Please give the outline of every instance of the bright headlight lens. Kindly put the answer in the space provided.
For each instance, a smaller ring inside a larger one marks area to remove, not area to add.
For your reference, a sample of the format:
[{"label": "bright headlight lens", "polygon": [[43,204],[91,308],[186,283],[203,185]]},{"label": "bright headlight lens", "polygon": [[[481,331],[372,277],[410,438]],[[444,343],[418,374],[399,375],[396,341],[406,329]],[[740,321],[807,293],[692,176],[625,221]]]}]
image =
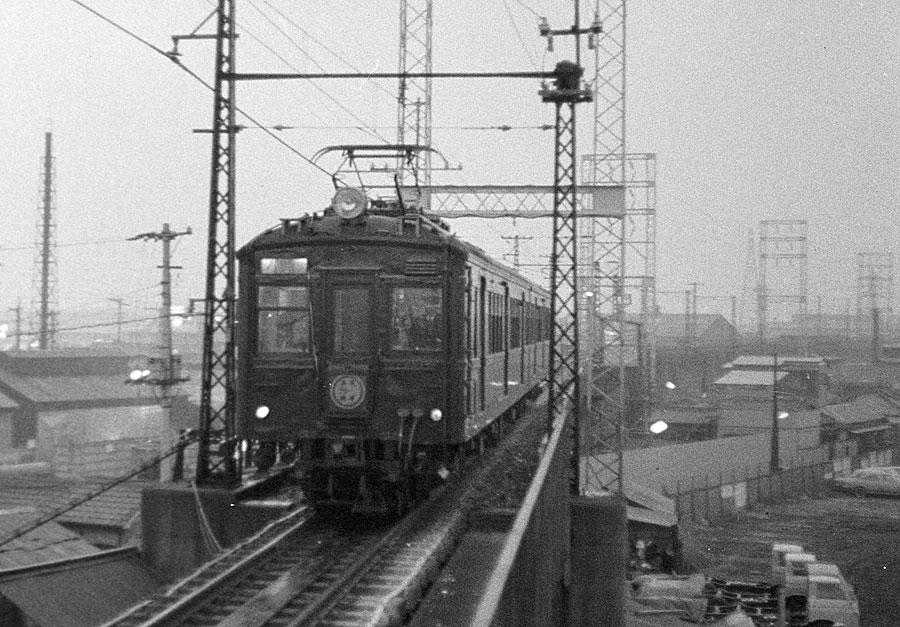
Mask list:
[{"label": "bright headlight lens", "polygon": [[264,419],[268,416],[270,412],[270,407],[263,405],[258,406],[255,412],[256,419]]}]

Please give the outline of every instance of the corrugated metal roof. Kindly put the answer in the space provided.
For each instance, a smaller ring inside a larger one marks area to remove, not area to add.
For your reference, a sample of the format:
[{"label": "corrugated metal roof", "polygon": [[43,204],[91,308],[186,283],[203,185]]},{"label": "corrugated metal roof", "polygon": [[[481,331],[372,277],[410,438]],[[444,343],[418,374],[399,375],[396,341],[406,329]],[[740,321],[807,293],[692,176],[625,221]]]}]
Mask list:
[{"label": "corrugated metal roof", "polygon": [[671,499],[658,492],[631,482],[627,481],[623,483],[622,490],[626,499],[634,504],[643,508],[656,510],[674,515],[676,511],[675,502]]},{"label": "corrugated metal roof", "polygon": [[666,512],[631,506],[626,506],[628,520],[638,522],[665,527],[675,527],[678,523],[677,515]]},{"label": "corrugated metal roof", "polygon": [[[715,382],[715,386],[766,386],[771,387],[773,383],[773,372],[763,371],[738,370],[731,370]],[[779,381],[789,374],[784,372],[778,372],[774,374]]]},{"label": "corrugated metal roof", "polygon": [[888,424],[866,427],[854,429],[849,429],[850,433],[855,434],[859,434],[868,433],[887,430],[894,428]]},{"label": "corrugated metal roof", "polygon": [[[773,369],[774,355],[743,355],[722,366],[727,369],[756,368],[766,368]],[[784,356],[778,356],[778,365],[782,368],[787,368],[803,366],[809,366],[824,367],[827,363],[824,358],[818,356],[806,357]]]},{"label": "corrugated metal roof", "polygon": [[[68,530],[56,522],[51,521],[23,535],[0,546],[0,571],[98,553],[99,549],[84,540],[77,534]],[[18,508],[14,510],[0,510],[0,538],[3,538],[37,519],[42,514],[32,508]]]},{"label": "corrugated metal roof", "polygon": [[[18,475],[14,476],[0,476],[0,508],[33,507],[42,513],[48,513],[98,489],[102,483],[63,479],[48,475]],[[133,480],[119,485],[60,516],[56,522],[126,529],[140,512],[141,492],[150,482]]]},{"label": "corrugated metal roof", "polygon": [[163,585],[142,562],[135,548],[105,552],[94,556],[59,562],[41,567],[0,572],[0,593],[8,599],[36,624],[57,627],[94,627],[115,617],[159,590]]}]

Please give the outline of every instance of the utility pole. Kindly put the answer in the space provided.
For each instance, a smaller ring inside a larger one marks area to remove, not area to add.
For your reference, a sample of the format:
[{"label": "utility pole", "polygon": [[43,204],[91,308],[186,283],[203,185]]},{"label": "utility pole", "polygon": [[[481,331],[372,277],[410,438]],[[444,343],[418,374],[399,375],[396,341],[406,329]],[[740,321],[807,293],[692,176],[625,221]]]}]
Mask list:
[{"label": "utility pole", "polygon": [[777,352],[773,352],[773,375],[772,384],[773,388],[772,397],[772,424],[770,460],[770,471],[774,474],[781,472],[780,457],[780,441],[779,424],[778,389],[778,361]]},{"label": "utility pole", "polygon": [[21,334],[21,309],[22,311],[21,301],[19,301],[16,307],[8,309],[10,311],[14,311],[16,315],[15,338],[15,350],[17,351],[21,350],[20,342]]},{"label": "utility pole", "polygon": [[[171,321],[171,269],[179,269],[170,263],[170,247],[172,240],[178,237],[191,234],[190,227],[181,232],[172,232],[166,222],[160,232],[152,232],[136,235],[128,240],[145,240],[161,241],[163,246],[162,277],[161,287],[160,334],[159,356],[150,362],[156,366],[151,369],[151,379],[145,382],[159,386],[160,392],[158,399],[163,411],[161,421],[159,451],[164,455],[175,445],[175,438],[171,426],[172,387],[185,380],[180,377],[180,366],[176,369],[176,362],[173,349]],[[160,460],[160,482],[166,482],[172,479],[172,463],[169,457]]]},{"label": "utility pole", "polygon": [[41,182],[41,203],[38,230],[38,240],[39,250],[35,270],[36,296],[35,311],[37,331],[38,349],[43,350],[56,347],[56,275],[55,238],[56,226],[53,215],[55,208],[55,172],[52,145],[52,132],[45,132],[45,149]]},{"label": "utility pole", "polygon": [[122,337],[123,308],[126,304],[123,299],[119,298],[107,298],[108,301],[113,302],[117,304],[117,331],[116,342],[120,344]]},{"label": "utility pole", "polygon": [[513,259],[513,266],[516,271],[519,271],[520,267],[520,242],[524,240],[526,241],[534,238],[530,236],[522,236],[517,234],[510,236],[501,236],[501,240],[512,241],[513,243],[513,251],[512,255]]}]

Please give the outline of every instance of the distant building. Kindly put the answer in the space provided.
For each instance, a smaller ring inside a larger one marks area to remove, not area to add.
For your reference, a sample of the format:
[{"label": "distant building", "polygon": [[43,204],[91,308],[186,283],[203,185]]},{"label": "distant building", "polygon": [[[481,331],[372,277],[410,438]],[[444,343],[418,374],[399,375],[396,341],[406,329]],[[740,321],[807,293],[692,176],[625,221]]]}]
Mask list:
[{"label": "distant building", "polygon": [[673,382],[680,390],[679,397],[693,392],[700,393],[707,391],[712,383],[722,374],[721,365],[734,357],[741,338],[734,326],[719,314],[699,314],[695,316],[659,313],[652,318],[653,339],[656,353],[656,389],[662,389],[666,382]]},{"label": "distant building", "polygon": [[740,340],[740,336],[734,326],[720,314],[699,314],[695,315],[660,313],[652,317],[654,336],[657,347],[680,347],[689,342],[704,348],[714,347],[731,350]]},{"label": "distant building", "polygon": [[62,350],[58,351],[0,352],[0,461],[7,463],[43,461],[50,463],[58,473],[80,476],[119,476],[147,457],[138,449],[154,448],[153,442],[158,440],[163,414],[152,386],[126,384],[130,370],[145,367],[147,357],[123,354],[114,350],[90,351]]},{"label": "distant building", "polygon": [[857,451],[861,454],[890,448],[895,444],[898,426],[900,426],[900,408],[896,401],[879,394],[866,394],[850,402],[832,405],[821,409],[823,441],[834,446],[849,441],[856,442]]},{"label": "distant building", "polygon": [[662,408],[654,408],[651,419],[651,424],[661,420],[665,422],[667,426],[666,430],[656,435],[648,436],[655,442],[686,442],[712,439],[717,438],[721,413],[717,407],[709,403],[693,402],[685,402],[677,405],[672,405]]},{"label": "distant building", "polygon": [[[805,408],[809,409],[823,405],[827,400],[830,381],[828,361],[819,356],[803,356],[777,355],[777,375],[779,397],[788,405],[800,405]],[[772,382],[775,375],[775,355],[742,355],[723,365],[726,375],[715,382],[716,389],[726,397],[744,394],[750,390],[740,390],[743,385],[756,388],[754,394],[758,394],[761,387],[768,386],[770,401],[772,397]]]}]

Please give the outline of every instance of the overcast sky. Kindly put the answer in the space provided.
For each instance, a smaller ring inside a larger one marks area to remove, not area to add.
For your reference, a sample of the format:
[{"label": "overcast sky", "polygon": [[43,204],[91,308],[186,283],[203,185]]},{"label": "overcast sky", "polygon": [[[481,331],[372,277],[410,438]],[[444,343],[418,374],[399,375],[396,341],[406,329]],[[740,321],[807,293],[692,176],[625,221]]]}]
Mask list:
[{"label": "overcast sky", "polygon": [[[637,0],[627,3],[627,151],[657,154],[657,285],[664,310],[683,311],[682,298],[666,294],[698,281],[700,296],[738,296],[746,276],[748,231],[768,219],[809,220],[809,302],[822,295],[826,312],[842,312],[855,294],[857,253],[900,253],[895,206],[898,202],[900,6],[892,0],[830,2]],[[0,101],[0,184],[4,226],[0,234],[0,320],[19,302],[31,308],[44,132],[54,132],[58,287],[61,326],[115,319],[114,297],[127,301],[126,318],[149,316],[159,303],[160,244],[124,241],[170,222],[173,229],[194,228],[175,248],[175,305],[203,295],[207,238],[210,136],[192,132],[211,126],[212,92],[163,56],[69,0],[5,0],[0,19],[0,73],[7,80]],[[237,0],[239,71],[393,71],[397,70],[399,5],[381,0],[334,1]],[[434,174],[438,183],[552,183],[552,134],[535,128],[553,122],[553,108],[540,102],[537,81],[434,81],[433,144],[463,171]],[[396,80],[239,84],[238,104],[263,124],[293,126],[278,135],[306,157],[329,144],[392,142],[396,136]],[[573,55],[561,40],[551,54],[537,34],[538,16],[546,16],[556,29],[571,24],[571,4],[541,0],[455,0],[435,3],[433,59],[435,71],[537,70]],[[330,179],[259,130],[246,130],[237,138],[237,244],[284,218],[323,209],[331,195]],[[171,35],[193,32],[214,7],[205,0],[84,0],[86,4],[162,51],[171,49]],[[493,254],[511,253],[509,223],[482,221],[457,226],[459,233]],[[519,233],[534,237],[523,245],[525,263],[539,263],[550,250],[550,222],[518,222]],[[182,42],[183,64],[208,81],[214,64],[211,41]],[[590,112],[579,112],[580,130],[588,129]],[[712,311],[717,302],[700,298],[701,311]],[[485,127],[514,126],[507,133]],[[586,133],[578,145],[590,146]]]}]

